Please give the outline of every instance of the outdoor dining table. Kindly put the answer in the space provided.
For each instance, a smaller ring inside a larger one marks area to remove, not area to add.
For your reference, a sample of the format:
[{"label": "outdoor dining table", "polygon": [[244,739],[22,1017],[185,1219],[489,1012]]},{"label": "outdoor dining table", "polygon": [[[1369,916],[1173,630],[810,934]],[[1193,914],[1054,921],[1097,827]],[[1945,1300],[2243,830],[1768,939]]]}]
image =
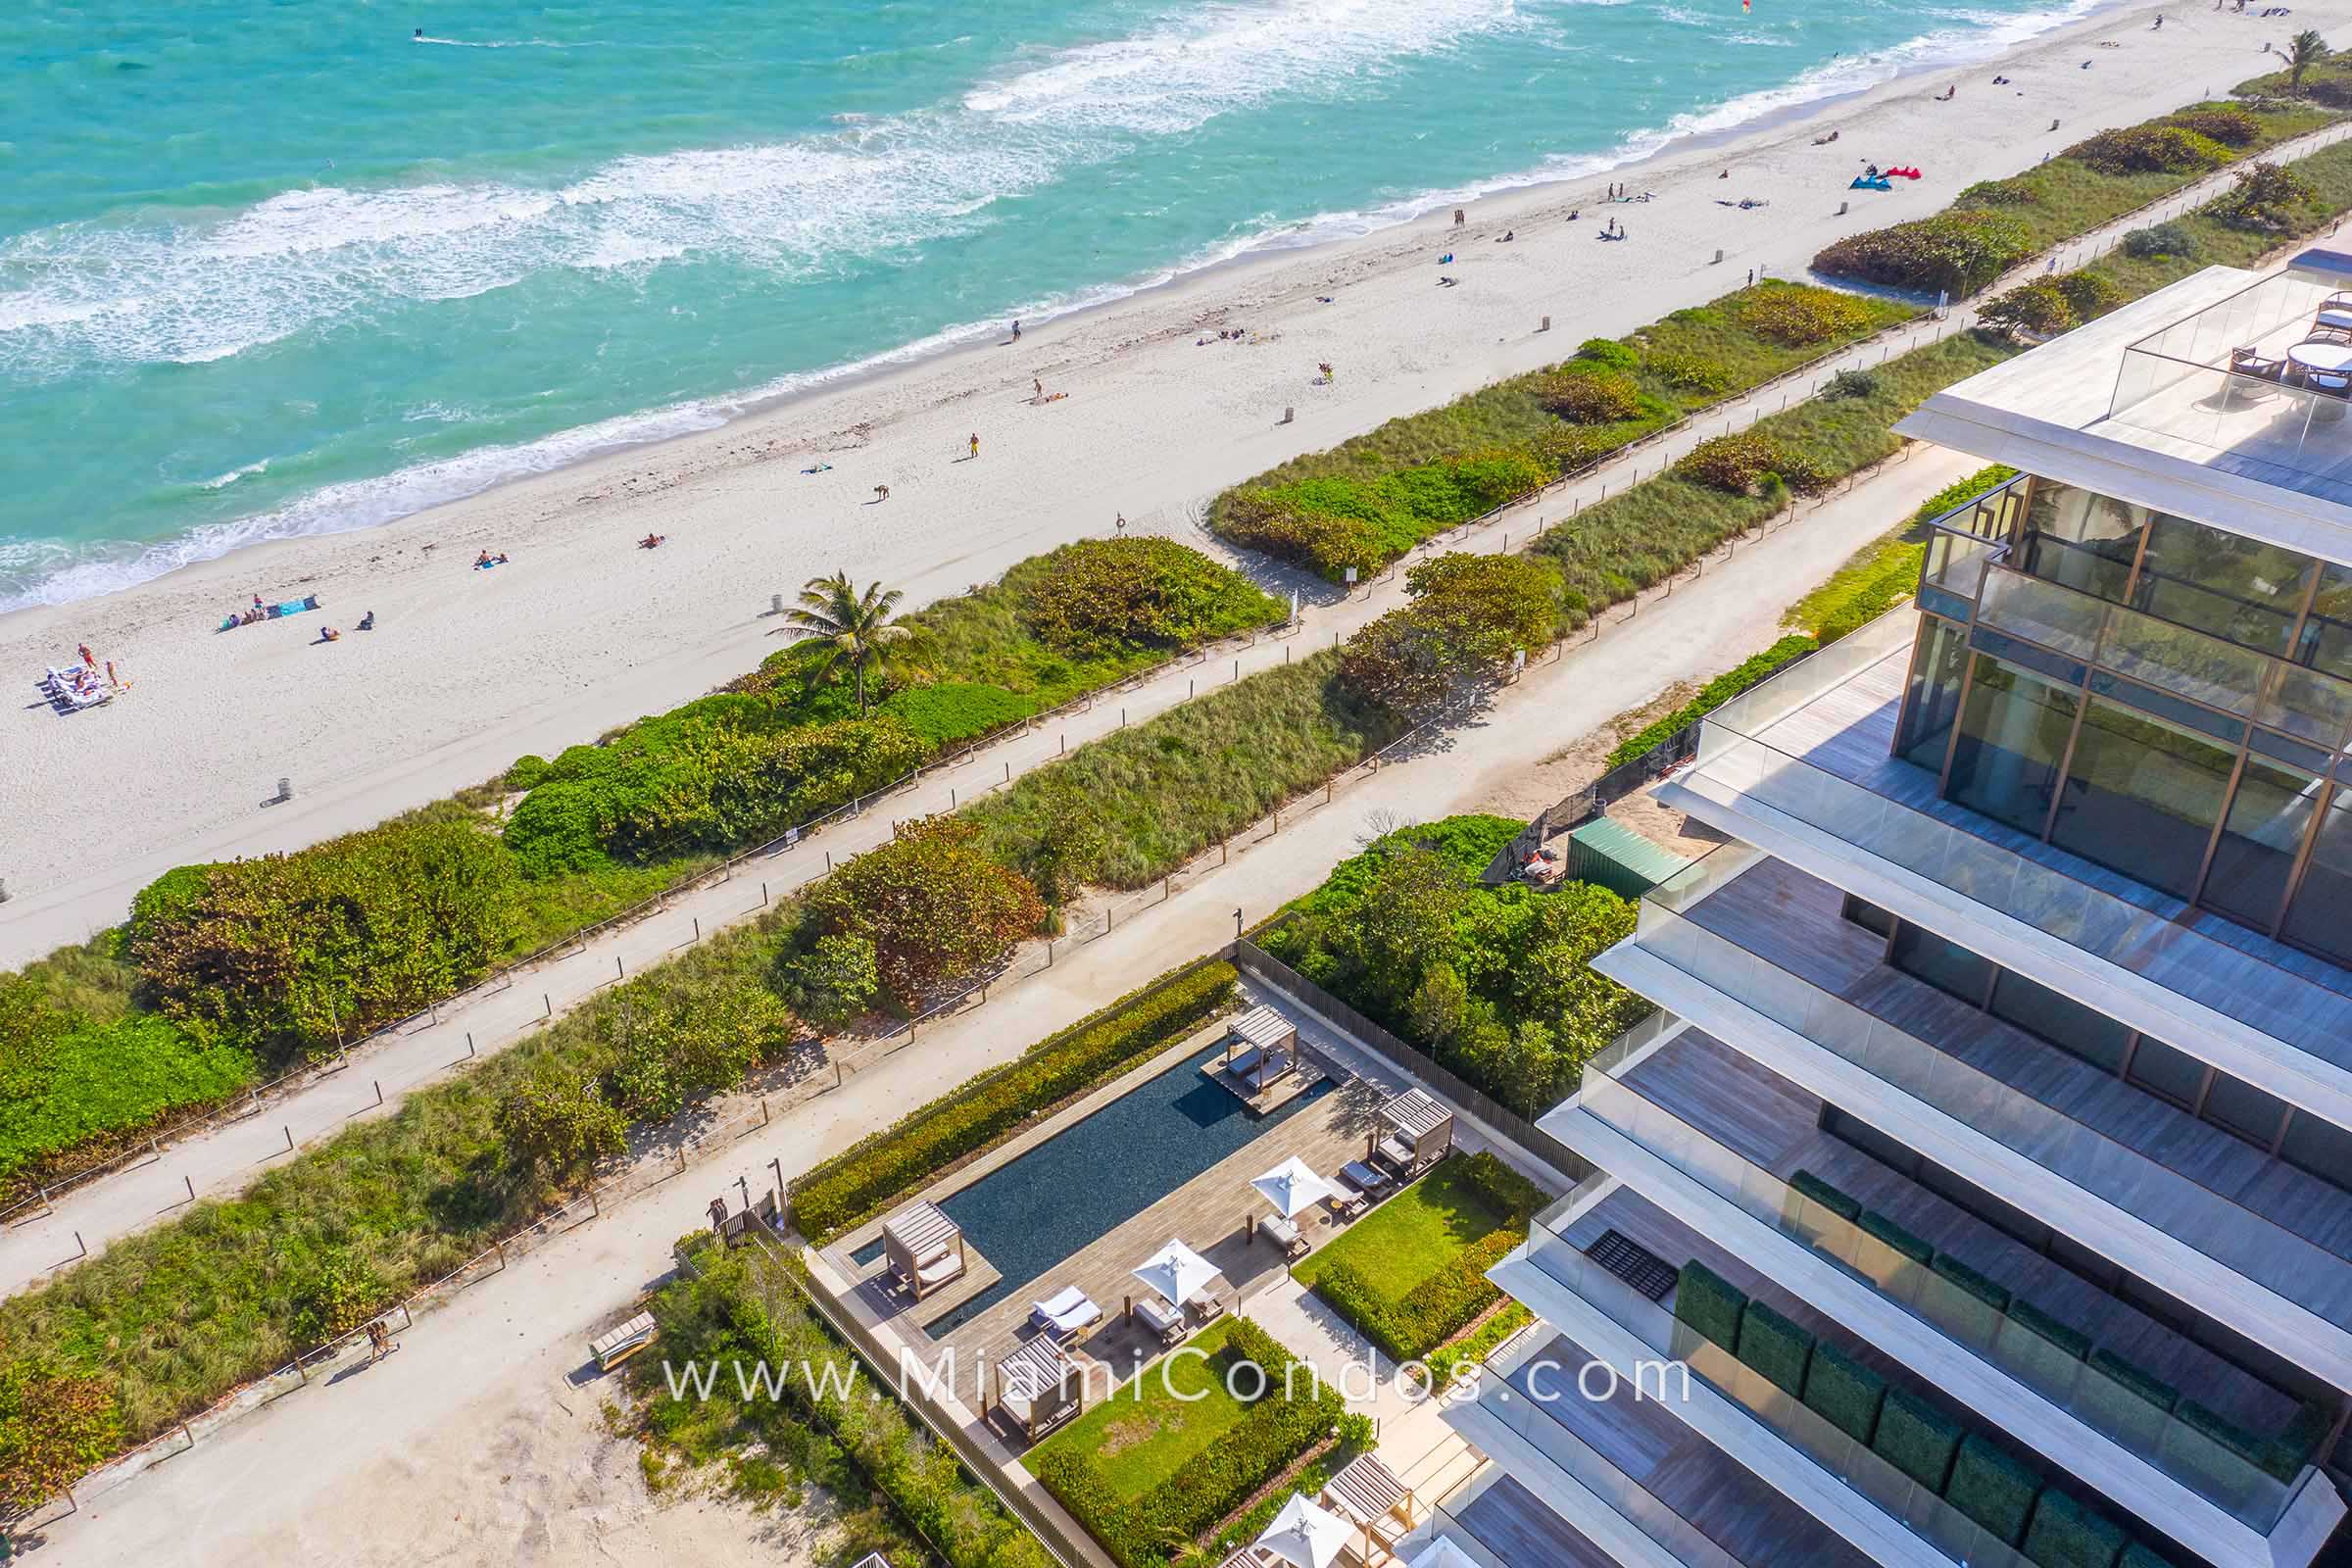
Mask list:
[{"label": "outdoor dining table", "polygon": [[2342,372],[2352,368],[2352,345],[2323,342],[2297,344],[2286,351],[2289,361],[2307,368],[2327,372]]}]

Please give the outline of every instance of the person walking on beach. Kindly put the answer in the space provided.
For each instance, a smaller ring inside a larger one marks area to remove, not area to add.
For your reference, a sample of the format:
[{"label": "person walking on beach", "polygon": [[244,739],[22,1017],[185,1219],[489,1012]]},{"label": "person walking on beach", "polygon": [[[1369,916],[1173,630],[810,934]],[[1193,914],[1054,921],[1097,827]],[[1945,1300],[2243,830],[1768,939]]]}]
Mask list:
[{"label": "person walking on beach", "polygon": [[366,1332],[369,1343],[369,1365],[379,1361],[392,1349],[389,1333],[380,1319],[367,1324]]},{"label": "person walking on beach", "polygon": [[1033,389],[1034,393],[1033,402],[1042,404],[1045,397],[1042,385],[1042,378],[1033,377]]},{"label": "person walking on beach", "polygon": [[97,666],[97,661],[91,649],[86,643],[78,644],[77,651],[84,665],[94,671]]},{"label": "person walking on beach", "polygon": [[874,488],[876,503],[885,502],[890,498],[890,490],[888,484],[877,484]]},{"label": "person walking on beach", "polygon": [[975,461],[980,454],[980,439],[975,431],[969,437],[969,457]]},{"label": "person walking on beach", "polygon": [[1016,318],[1012,321],[1010,331],[1011,340],[1016,343],[1020,340],[1022,333],[1020,320]]}]

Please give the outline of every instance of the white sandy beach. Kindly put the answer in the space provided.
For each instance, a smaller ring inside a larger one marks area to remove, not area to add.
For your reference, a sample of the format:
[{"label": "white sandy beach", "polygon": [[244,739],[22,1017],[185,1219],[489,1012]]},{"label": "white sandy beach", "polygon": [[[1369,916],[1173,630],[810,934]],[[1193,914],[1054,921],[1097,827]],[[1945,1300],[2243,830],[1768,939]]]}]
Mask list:
[{"label": "white sandy beach", "polygon": [[[1674,149],[1614,174],[1655,200],[1612,208],[1630,241],[1599,245],[1601,176],[1479,201],[1461,231],[1443,213],[1347,244],[1262,256],[1028,331],[1018,345],[968,349],[810,396],[710,432],[520,482],[377,529],[261,546],[101,599],[0,616],[0,665],[27,680],[85,642],[136,684],[111,707],[63,717],[30,701],[0,717],[0,961],[16,962],[121,918],[131,893],[172,864],[294,847],[364,825],[710,689],[778,647],[768,597],[836,567],[905,587],[915,604],[992,577],[1021,557],[1110,527],[1113,519],[1192,539],[1198,508],[1221,487],[1283,461],[1740,285],[1752,266],[1792,276],[1837,234],[1938,210],[1967,182],[2015,172],[2091,132],[2221,90],[2266,68],[2261,45],[2303,25],[2341,26],[2352,0],[2326,0],[2282,21],[2151,4],[2121,6],[1967,71],[1920,74],[1723,142]],[[214,628],[256,594],[271,602],[311,593],[324,611],[222,633]],[[1844,189],[1863,160],[1922,166],[1928,177],[1883,195]],[[1438,288],[1436,257],[1451,249],[1459,287]],[[280,775],[294,780],[293,804],[265,807]],[[468,568],[483,548],[512,558],[495,571]],[[1217,342],[1214,329],[1239,324],[1253,341]],[[1032,377],[1067,398],[1034,405]],[[1315,385],[1317,361],[1337,366],[1336,385]],[[1742,213],[1717,199],[1770,202]]]}]

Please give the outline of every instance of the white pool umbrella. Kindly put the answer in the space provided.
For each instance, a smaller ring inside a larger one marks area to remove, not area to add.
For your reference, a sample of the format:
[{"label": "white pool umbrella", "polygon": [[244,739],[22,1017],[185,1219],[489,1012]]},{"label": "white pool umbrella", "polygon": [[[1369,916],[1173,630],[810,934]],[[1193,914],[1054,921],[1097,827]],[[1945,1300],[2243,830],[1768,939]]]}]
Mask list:
[{"label": "white pool umbrella", "polygon": [[1153,1257],[1132,1271],[1134,1276],[1161,1296],[1170,1305],[1181,1307],[1219,1274],[1218,1268],[1179,1241],[1171,1240]]},{"label": "white pool umbrella", "polygon": [[1301,1493],[1294,1494],[1255,1544],[1298,1568],[1330,1568],[1355,1529],[1346,1518],[1320,1507]]},{"label": "white pool umbrella", "polygon": [[1409,1568],[1478,1568],[1478,1564],[1448,1538],[1441,1536],[1434,1538],[1411,1561]]},{"label": "white pool umbrella", "polygon": [[1252,1180],[1251,1186],[1269,1201],[1283,1218],[1290,1219],[1333,1196],[1333,1188],[1295,1154],[1287,1158],[1278,1167]]}]

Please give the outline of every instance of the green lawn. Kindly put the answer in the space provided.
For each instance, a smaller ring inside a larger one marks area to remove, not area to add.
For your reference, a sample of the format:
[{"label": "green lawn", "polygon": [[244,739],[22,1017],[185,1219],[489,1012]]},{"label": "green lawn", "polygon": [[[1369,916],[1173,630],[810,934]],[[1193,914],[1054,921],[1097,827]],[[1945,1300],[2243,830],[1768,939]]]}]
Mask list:
[{"label": "green lawn", "polygon": [[1116,1394],[1086,1412],[1032,1450],[1025,1461],[1034,1472],[1039,1458],[1055,1449],[1090,1450],[1096,1467],[1123,1502],[1132,1502],[1169,1479],[1185,1462],[1206,1448],[1244,1417],[1247,1407],[1226,1390],[1214,1353],[1224,1346],[1235,1321],[1229,1318],[1212,1324],[1186,1344],[1211,1358],[1188,1355],[1148,1365],[1137,1382],[1121,1386]]},{"label": "green lawn", "polygon": [[1495,1208],[1467,1177],[1467,1161],[1450,1158],[1293,1267],[1293,1276],[1308,1288],[1335,1260],[1346,1259],[1393,1306],[1463,1250],[1506,1223],[1508,1217]]}]

